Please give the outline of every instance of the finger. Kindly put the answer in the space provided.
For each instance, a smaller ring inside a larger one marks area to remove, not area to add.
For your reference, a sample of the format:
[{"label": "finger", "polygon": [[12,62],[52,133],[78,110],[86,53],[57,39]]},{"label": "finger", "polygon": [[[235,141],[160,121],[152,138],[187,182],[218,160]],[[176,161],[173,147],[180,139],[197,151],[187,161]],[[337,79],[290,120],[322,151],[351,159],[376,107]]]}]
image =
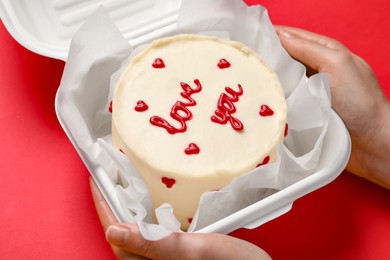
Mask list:
[{"label": "finger", "polygon": [[101,223],[105,231],[106,231],[109,226],[118,222],[116,218],[111,209],[107,203],[93,179],[91,178],[90,180],[90,184],[93,200]]},{"label": "finger", "polygon": [[142,238],[136,225],[122,224],[112,226],[107,230],[106,237],[109,242],[127,251],[153,259],[186,259],[190,258],[207,259],[260,259],[270,259],[268,255],[261,249],[256,246],[245,241],[224,235],[214,234],[177,233],[174,233],[163,239],[156,241],[148,241]]},{"label": "finger", "polygon": [[330,38],[300,29],[282,26],[274,26],[277,32],[283,46],[292,57],[317,71],[323,71],[327,72],[333,65],[337,57],[336,56],[340,53],[339,50],[346,49],[342,44]]},{"label": "finger", "polygon": [[297,37],[311,41],[328,48],[332,49],[336,49],[345,48],[343,44],[336,40],[329,37],[311,32],[303,29],[285,26],[276,25],[275,28],[278,32],[282,32],[289,33],[291,37],[293,35]]}]

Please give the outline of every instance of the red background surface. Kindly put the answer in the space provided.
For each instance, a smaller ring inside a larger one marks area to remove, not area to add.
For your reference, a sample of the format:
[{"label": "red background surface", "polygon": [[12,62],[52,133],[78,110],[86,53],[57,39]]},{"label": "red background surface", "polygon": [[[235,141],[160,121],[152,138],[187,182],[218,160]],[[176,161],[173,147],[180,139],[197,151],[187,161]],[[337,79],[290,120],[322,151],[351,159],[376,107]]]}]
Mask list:
[{"label": "red background surface", "polygon": [[[59,125],[54,110],[54,100],[64,66],[63,62],[40,56],[25,49],[14,40],[0,22],[0,156],[1,160],[0,175],[0,259],[115,259],[107,244],[93,205],[88,183],[89,173]],[[275,259],[390,259],[390,191],[344,172],[334,182],[296,201],[290,212],[253,230],[240,230],[233,232],[233,236],[243,238],[265,249]],[[390,39],[389,4],[382,0],[359,1],[347,0],[308,1],[302,0],[290,1],[252,0],[247,3],[259,2],[267,8],[273,23],[300,27],[338,39],[371,64],[386,95],[390,98]]]}]

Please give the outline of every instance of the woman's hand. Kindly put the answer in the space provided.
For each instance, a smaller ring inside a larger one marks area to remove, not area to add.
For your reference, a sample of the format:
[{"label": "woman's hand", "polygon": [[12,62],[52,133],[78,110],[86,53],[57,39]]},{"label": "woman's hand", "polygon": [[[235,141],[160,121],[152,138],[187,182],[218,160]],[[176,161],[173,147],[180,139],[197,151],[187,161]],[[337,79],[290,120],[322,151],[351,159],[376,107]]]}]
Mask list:
[{"label": "woman's hand", "polygon": [[135,224],[119,224],[93,180],[90,180],[91,189],[96,209],[106,234],[106,239],[110,244],[115,255],[120,259],[216,259],[271,259],[263,250],[252,244],[243,240],[225,235],[219,234],[174,233],[163,239],[156,241],[144,240]]},{"label": "woman's hand", "polygon": [[352,151],[350,160],[347,166],[347,170],[355,174],[370,180],[385,187],[390,188],[390,104],[384,95],[372,70],[365,61],[351,52],[342,44],[336,40],[300,29],[282,26],[274,26],[283,46],[292,57],[305,65],[309,73],[324,72],[329,74],[331,92],[332,96],[332,106],[342,119],[349,131],[352,142]]}]

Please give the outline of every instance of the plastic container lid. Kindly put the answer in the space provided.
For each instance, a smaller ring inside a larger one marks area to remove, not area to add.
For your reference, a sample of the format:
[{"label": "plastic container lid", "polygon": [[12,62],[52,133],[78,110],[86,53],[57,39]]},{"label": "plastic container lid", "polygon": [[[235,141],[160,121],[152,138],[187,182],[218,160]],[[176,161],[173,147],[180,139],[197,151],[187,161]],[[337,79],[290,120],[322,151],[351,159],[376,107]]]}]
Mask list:
[{"label": "plastic container lid", "polygon": [[71,40],[73,35],[80,27],[90,14],[100,6],[104,6],[126,39],[134,46],[136,46],[153,38],[160,37],[176,29],[176,23],[179,9],[181,4],[181,0],[66,0],[54,0],[50,1],[46,0],[35,1],[21,0],[0,0],[0,15],[3,22],[10,34],[22,45],[28,49],[41,55],[59,59],[66,60]]}]

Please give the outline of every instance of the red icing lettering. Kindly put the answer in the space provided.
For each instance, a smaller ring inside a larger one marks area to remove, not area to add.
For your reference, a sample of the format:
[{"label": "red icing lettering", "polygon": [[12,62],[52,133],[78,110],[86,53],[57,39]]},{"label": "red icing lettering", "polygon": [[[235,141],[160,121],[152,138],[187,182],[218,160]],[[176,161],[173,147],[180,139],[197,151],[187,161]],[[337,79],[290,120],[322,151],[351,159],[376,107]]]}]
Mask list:
[{"label": "red icing lettering", "polygon": [[217,65],[220,69],[222,69],[229,68],[231,65],[227,60],[223,58],[222,60],[221,58]]},{"label": "red icing lettering", "polygon": [[266,117],[267,116],[272,116],[274,113],[275,112],[266,105],[264,104],[262,105],[261,105],[259,114],[262,116]]},{"label": "red icing lettering", "polygon": [[147,110],[148,109],[148,105],[144,102],[145,101],[139,100],[134,108],[137,112],[142,112]]},{"label": "red icing lettering", "polygon": [[161,178],[162,183],[166,185],[167,188],[172,188],[173,186],[176,182],[176,180],[172,178],[164,177]]},{"label": "red icing lettering", "polygon": [[221,124],[225,124],[229,121],[234,130],[239,131],[243,130],[244,126],[240,120],[231,115],[236,111],[236,107],[234,106],[233,102],[237,102],[239,100],[239,96],[243,94],[243,90],[242,85],[238,84],[239,91],[235,91],[228,87],[225,88],[226,92],[231,95],[230,96],[225,93],[222,93],[219,98],[217,105],[217,110],[213,113],[216,113],[210,118],[213,122]]},{"label": "red icing lettering", "polygon": [[184,91],[179,94],[183,97],[188,101],[186,103],[181,101],[177,101],[173,106],[170,113],[171,118],[179,122],[180,126],[179,129],[173,126],[165,119],[158,116],[152,116],[149,121],[153,125],[160,127],[165,128],[167,132],[171,134],[175,134],[181,132],[185,132],[187,128],[186,122],[192,118],[192,112],[186,107],[191,106],[196,106],[196,101],[190,96],[194,93],[201,92],[202,88],[200,81],[196,78],[194,81],[197,87],[195,89],[191,88],[189,84],[182,82],[181,86]]},{"label": "red icing lettering", "polygon": [[108,110],[111,114],[112,112],[112,102],[111,100],[108,108]]},{"label": "red icing lettering", "polygon": [[165,68],[165,66],[164,61],[160,58],[156,58],[152,65],[152,67],[160,69],[158,68]]},{"label": "red icing lettering", "polygon": [[288,133],[288,125],[286,122],[284,133],[284,137],[286,137]]},{"label": "red icing lettering", "polygon": [[263,160],[264,161],[256,166],[257,167],[259,167],[263,165],[268,164],[270,160],[270,156],[266,156]]},{"label": "red icing lettering", "polygon": [[186,149],[185,148],[185,153],[188,155],[194,154],[198,154],[200,151],[199,147],[194,143],[190,143]]}]

